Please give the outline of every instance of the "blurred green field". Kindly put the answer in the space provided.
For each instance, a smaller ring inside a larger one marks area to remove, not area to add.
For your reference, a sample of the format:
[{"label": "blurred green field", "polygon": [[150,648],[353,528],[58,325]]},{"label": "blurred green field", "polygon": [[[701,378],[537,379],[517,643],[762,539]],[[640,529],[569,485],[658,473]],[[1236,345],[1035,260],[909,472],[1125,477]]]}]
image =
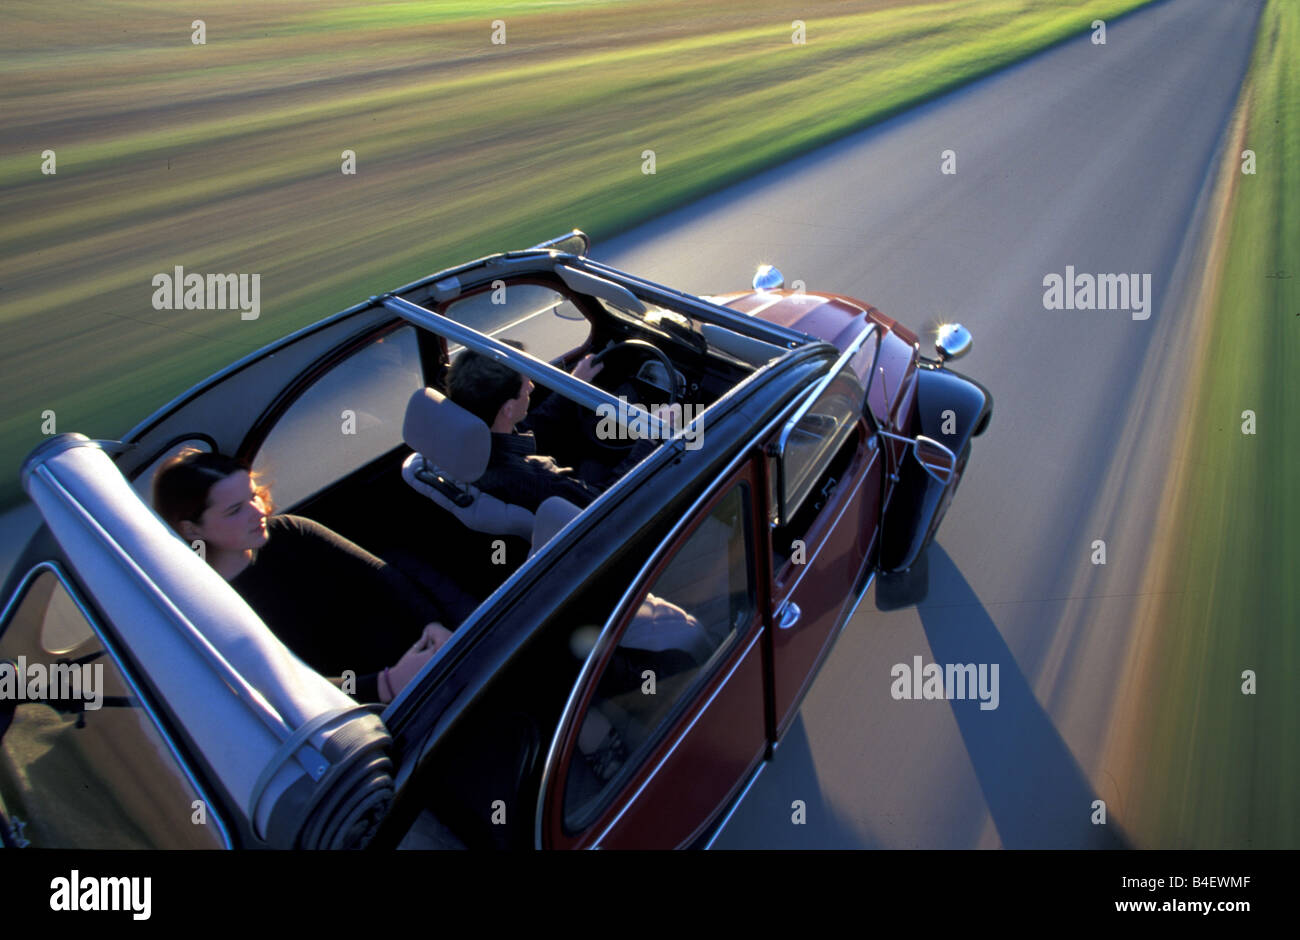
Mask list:
[{"label": "blurred green field", "polygon": [[[440,267],[505,248],[525,246],[577,225],[600,238],[1035,52],[1150,0],[1003,0],[807,2],[798,5],[808,41],[795,45],[789,4],[761,0],[731,11],[706,2],[402,2],[216,2],[195,13],[166,3],[111,0],[90,7],[8,0],[0,10],[0,397],[0,506],[18,499],[17,463],[44,435],[42,412],[54,411],[57,430],[114,438],[201,377],[290,330]],[[262,316],[243,322],[236,311],[154,311],[151,278],[178,265],[201,273],[260,273]],[[191,43],[191,20],[204,18],[207,44]],[[343,150],[356,151],[356,175],[340,173]],[[41,174],[44,150],[56,151],[57,174]],[[492,20],[505,20],[505,44],[492,44]],[[656,174],[641,172],[646,149],[656,151]]]},{"label": "blurred green field", "polygon": [[[1263,15],[1249,78],[1242,97],[1246,123],[1243,145],[1256,153],[1256,174],[1237,176],[1220,283],[1192,422],[1190,477],[1179,498],[1177,531],[1169,546],[1169,584],[1153,586],[1166,600],[1156,619],[1163,627],[1144,694],[1152,711],[1142,719],[1148,735],[1136,748],[1147,782],[1128,811],[1142,835],[1142,845],[1169,848],[1295,848],[1300,845],[1300,525],[1300,496],[1293,475],[1300,462],[1300,266],[1300,7],[1289,0],[1272,0]],[[1257,693],[1242,694],[1243,670],[1257,675]],[[1243,411],[1255,412],[1256,434],[1243,434]],[[1243,160],[1238,150],[1226,155],[1238,174]]]}]

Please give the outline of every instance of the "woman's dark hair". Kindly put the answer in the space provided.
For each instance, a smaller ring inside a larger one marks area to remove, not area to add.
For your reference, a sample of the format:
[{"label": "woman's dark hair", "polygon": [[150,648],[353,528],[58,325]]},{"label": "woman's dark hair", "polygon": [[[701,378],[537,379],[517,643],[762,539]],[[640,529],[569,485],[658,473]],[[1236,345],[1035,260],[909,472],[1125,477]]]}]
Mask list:
[{"label": "woman's dark hair", "polygon": [[[524,384],[524,377],[508,365],[466,348],[457,358],[452,366],[448,381],[448,398],[472,413],[491,427],[502,405],[519,396]],[[523,351],[522,343],[505,341],[511,345]]]},{"label": "woman's dark hair", "polygon": [[163,463],[155,473],[153,483],[153,506],[162,518],[178,532],[181,521],[198,522],[209,505],[209,494],[212,487],[233,473],[242,471],[251,473],[256,495],[262,498],[268,513],[272,511],[269,488],[262,483],[245,462],[215,452],[205,452],[193,447],[187,447]]}]

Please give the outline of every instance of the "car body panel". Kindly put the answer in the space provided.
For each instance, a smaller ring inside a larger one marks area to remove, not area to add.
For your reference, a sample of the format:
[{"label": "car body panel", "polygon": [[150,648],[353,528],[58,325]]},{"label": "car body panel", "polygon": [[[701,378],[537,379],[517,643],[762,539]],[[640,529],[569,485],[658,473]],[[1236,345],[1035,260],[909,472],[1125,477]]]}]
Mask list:
[{"label": "car body panel", "polygon": [[677,848],[693,844],[728,803],[765,756],[768,741],[763,716],[764,676],[761,635],[754,635],[712,687],[702,690],[706,702],[691,722],[674,737],[672,746],[663,754],[647,761],[646,770],[631,783],[615,805],[619,813],[593,827],[597,834],[584,837],[571,847],[617,849]]},{"label": "car body panel", "polygon": [[771,323],[826,340],[842,350],[860,333],[873,313],[879,314],[875,309],[839,295],[776,290],[722,296],[718,301],[731,308]]},{"label": "car body panel", "polygon": [[771,323],[818,337],[843,350],[870,322],[878,326],[882,339],[876,374],[869,390],[872,412],[883,427],[898,430],[906,420],[914,388],[916,361],[919,345],[916,334],[872,306],[839,294],[773,290],[721,295],[712,299],[728,307]]},{"label": "car body panel", "polygon": [[[696,839],[767,749],[767,730],[764,719],[764,650],[766,595],[756,573],[764,508],[755,468],[758,459],[751,457],[740,469],[693,506],[676,533],[672,534],[619,605],[610,639],[626,628],[650,586],[658,584],[667,564],[712,520],[707,515],[723,497],[743,486],[747,493],[747,560],[753,587],[753,608],[721,652],[721,658],[702,669],[702,684],[687,697],[640,763],[639,770],[606,799],[604,810],[584,824],[576,837],[564,826],[565,805],[580,717],[589,711],[597,682],[619,650],[607,641],[586,672],[556,739],[560,772],[551,778],[549,791],[542,796],[545,808],[541,823],[543,848],[595,848],[676,847]],[[680,785],[685,774],[693,784],[687,791]]]},{"label": "car body panel", "polygon": [[[865,586],[864,573],[869,569],[878,535],[883,470],[878,439],[863,427],[856,432],[865,440],[835,490],[848,494],[844,499],[827,498],[827,506],[804,537],[806,560],[803,564],[788,563],[774,576],[772,596],[773,616],[773,695],[778,737],[789,726],[845,618],[841,615],[847,606],[856,603],[859,590]],[[830,584],[844,590],[827,590]]]}]

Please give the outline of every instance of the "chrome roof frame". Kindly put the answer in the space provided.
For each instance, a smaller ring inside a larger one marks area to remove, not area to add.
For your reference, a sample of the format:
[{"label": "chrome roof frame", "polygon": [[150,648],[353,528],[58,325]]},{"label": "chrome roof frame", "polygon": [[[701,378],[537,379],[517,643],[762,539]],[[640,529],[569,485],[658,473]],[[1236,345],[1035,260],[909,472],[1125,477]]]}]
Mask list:
[{"label": "chrome roof frame", "polygon": [[385,295],[378,299],[382,305],[417,326],[458,343],[496,361],[506,363],[516,370],[555,392],[593,411],[603,407],[612,409],[620,431],[632,437],[628,429],[628,419],[634,416],[644,421],[652,438],[663,439],[668,426],[657,417],[639,406],[626,403],[601,389],[576,378],[525,351],[515,348],[417,304],[394,295]]},{"label": "chrome roof frame", "polygon": [[132,443],[182,405],[250,365],[311,334],[376,308],[385,298],[398,297],[419,306],[409,295],[440,301],[453,298],[461,292],[463,276],[467,285],[477,285],[480,278],[469,275],[482,271],[482,280],[489,280],[494,268],[515,268],[509,273],[554,273],[558,264],[610,279],[635,293],[644,292],[655,302],[673,308],[684,307],[688,313],[703,320],[787,350],[820,340],[802,332],[747,316],[694,295],[641,278],[589,258],[584,254],[572,254],[549,246],[576,237],[587,238],[577,229],[530,248],[487,255],[422,277],[302,327],[243,356],[181,392],[128,430],[120,440]]}]

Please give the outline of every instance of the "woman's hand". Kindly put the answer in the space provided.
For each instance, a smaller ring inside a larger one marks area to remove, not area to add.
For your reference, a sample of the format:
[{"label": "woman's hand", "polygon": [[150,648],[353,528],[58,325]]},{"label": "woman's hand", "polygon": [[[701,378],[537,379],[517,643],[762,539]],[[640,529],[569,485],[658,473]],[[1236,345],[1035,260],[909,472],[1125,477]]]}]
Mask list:
[{"label": "woman's hand", "polygon": [[435,651],[441,648],[453,636],[452,632],[437,622],[431,622],[425,626],[420,639],[412,649],[430,648]]},{"label": "woman's hand", "polygon": [[431,622],[425,626],[419,639],[401,658],[397,663],[379,673],[377,682],[380,700],[384,704],[391,702],[396,696],[419,672],[424,666],[451,637],[452,633],[439,623]]}]

